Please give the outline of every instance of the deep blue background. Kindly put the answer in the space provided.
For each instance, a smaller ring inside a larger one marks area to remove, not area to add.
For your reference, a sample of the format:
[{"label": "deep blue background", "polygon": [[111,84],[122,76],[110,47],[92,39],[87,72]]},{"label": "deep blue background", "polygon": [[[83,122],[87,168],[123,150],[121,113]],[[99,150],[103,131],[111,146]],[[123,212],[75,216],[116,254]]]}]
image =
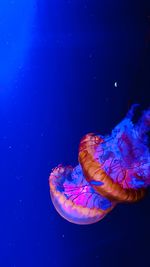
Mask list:
[{"label": "deep blue background", "polygon": [[[30,32],[22,43],[26,45],[26,49],[21,50],[22,56],[18,58],[17,50],[11,50],[11,57],[6,54],[0,68],[4,72],[0,77],[0,202],[1,209],[0,216],[0,267],[59,267],[82,266],[91,267],[150,266],[149,248],[150,230],[150,193],[142,202],[132,205],[119,205],[99,223],[88,226],[80,226],[69,223],[60,217],[54,209],[49,196],[48,177],[51,169],[60,163],[76,165],[77,159],[78,145],[81,137],[88,132],[97,131],[106,135],[125,115],[131,103],[141,103],[143,109],[150,105],[150,17],[150,5],[148,1],[90,0],[51,0],[40,0],[35,3],[32,20],[25,23],[20,16],[18,31],[25,33]],[[10,41],[17,30],[17,23],[11,28],[5,28],[5,22],[3,21],[0,28],[11,32]],[[8,16],[10,26],[21,8],[16,4],[16,12]],[[12,55],[16,59],[14,65],[10,64]],[[15,44],[20,48],[19,37]],[[3,54],[2,47],[6,51],[5,45],[1,46],[1,54]],[[4,62],[10,66],[3,68]],[[25,16],[29,17],[27,8]],[[118,87],[113,86],[117,80]],[[9,5],[4,11],[8,12]],[[1,6],[1,13],[5,16]]]}]

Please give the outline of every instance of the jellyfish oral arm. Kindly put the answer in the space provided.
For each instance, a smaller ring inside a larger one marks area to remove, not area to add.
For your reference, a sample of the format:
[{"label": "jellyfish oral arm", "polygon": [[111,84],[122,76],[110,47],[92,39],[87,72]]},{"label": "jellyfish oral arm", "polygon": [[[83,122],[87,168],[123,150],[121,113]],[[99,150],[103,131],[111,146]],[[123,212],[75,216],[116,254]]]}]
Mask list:
[{"label": "jellyfish oral arm", "polygon": [[103,137],[92,133],[86,135],[82,139],[79,146],[79,154],[78,156],[79,164],[74,168],[70,166],[64,167],[60,165],[51,172],[49,179],[50,193],[52,201],[56,209],[61,216],[70,222],[78,224],[91,224],[99,221],[105,217],[119,202],[126,202],[130,203],[138,201],[144,197],[146,188],[150,185],[150,153],[148,141],[148,134],[150,130],[150,109],[144,111],[138,122],[134,124],[132,120],[138,104],[132,106],[127,115],[113,130],[111,134]]}]

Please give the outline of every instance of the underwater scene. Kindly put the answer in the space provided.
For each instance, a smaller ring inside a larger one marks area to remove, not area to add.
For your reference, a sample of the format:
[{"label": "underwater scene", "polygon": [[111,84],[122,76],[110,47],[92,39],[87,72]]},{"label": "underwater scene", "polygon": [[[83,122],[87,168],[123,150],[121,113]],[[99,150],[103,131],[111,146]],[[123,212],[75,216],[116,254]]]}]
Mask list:
[{"label": "underwater scene", "polygon": [[149,249],[150,229],[150,2],[146,0],[141,1],[97,0],[6,0],[0,2],[0,144],[0,201],[1,205],[0,236],[0,267],[150,267]]}]

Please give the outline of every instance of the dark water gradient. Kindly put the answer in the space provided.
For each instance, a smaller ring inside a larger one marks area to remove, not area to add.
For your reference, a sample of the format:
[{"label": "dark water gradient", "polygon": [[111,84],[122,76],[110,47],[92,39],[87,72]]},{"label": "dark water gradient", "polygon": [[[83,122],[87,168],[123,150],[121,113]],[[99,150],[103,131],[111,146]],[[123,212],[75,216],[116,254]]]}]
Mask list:
[{"label": "dark water gradient", "polygon": [[[76,165],[77,161],[78,144],[82,136],[89,132],[98,131],[102,134],[107,134],[125,115],[131,103],[141,103],[143,109],[150,104],[150,95],[149,91],[150,83],[150,20],[146,17],[150,15],[150,7],[148,1],[124,1],[68,0],[42,1],[37,2],[36,20],[32,26],[32,34],[33,42],[29,51],[28,59],[10,87],[2,94],[0,119],[1,123],[0,140],[1,157],[0,162],[0,186],[1,190],[0,199],[1,206],[0,239],[0,266],[5,267],[57,267],[82,266],[91,267],[149,266],[150,214],[150,194],[140,203],[129,205],[120,205],[103,220],[95,225],[87,226],[79,226],[71,224],[64,220],[56,213],[49,197],[48,178],[51,169],[60,163]],[[117,80],[118,87],[113,86]]]}]

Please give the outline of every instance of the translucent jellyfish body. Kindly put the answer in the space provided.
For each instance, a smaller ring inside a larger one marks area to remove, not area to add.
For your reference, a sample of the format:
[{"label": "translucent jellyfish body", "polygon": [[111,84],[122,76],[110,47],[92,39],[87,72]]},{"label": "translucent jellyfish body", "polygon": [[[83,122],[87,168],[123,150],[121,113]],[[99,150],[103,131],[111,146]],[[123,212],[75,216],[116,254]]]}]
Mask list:
[{"label": "translucent jellyfish body", "polygon": [[59,166],[52,171],[49,180],[51,196],[54,205],[58,212],[66,219],[71,222],[79,224],[89,224],[94,223],[102,219],[108,212],[112,210],[117,203],[122,202],[134,202],[139,200],[144,196],[146,188],[150,183],[150,153],[148,143],[148,135],[150,128],[150,109],[144,111],[141,117],[137,123],[133,123],[132,119],[136,105],[133,105],[125,118],[113,130],[111,134],[106,136],[96,135],[92,133],[88,134],[82,138],[79,147],[79,153],[78,158],[80,163],[76,168]]},{"label": "translucent jellyfish body", "polygon": [[90,224],[98,221],[102,219],[115,205],[108,199],[95,191],[88,181],[87,182],[84,176],[80,165],[77,165],[74,169],[69,166],[67,167],[59,166],[53,170],[49,178],[50,190],[52,201],[56,209],[60,215],[69,221],[78,224]]}]

